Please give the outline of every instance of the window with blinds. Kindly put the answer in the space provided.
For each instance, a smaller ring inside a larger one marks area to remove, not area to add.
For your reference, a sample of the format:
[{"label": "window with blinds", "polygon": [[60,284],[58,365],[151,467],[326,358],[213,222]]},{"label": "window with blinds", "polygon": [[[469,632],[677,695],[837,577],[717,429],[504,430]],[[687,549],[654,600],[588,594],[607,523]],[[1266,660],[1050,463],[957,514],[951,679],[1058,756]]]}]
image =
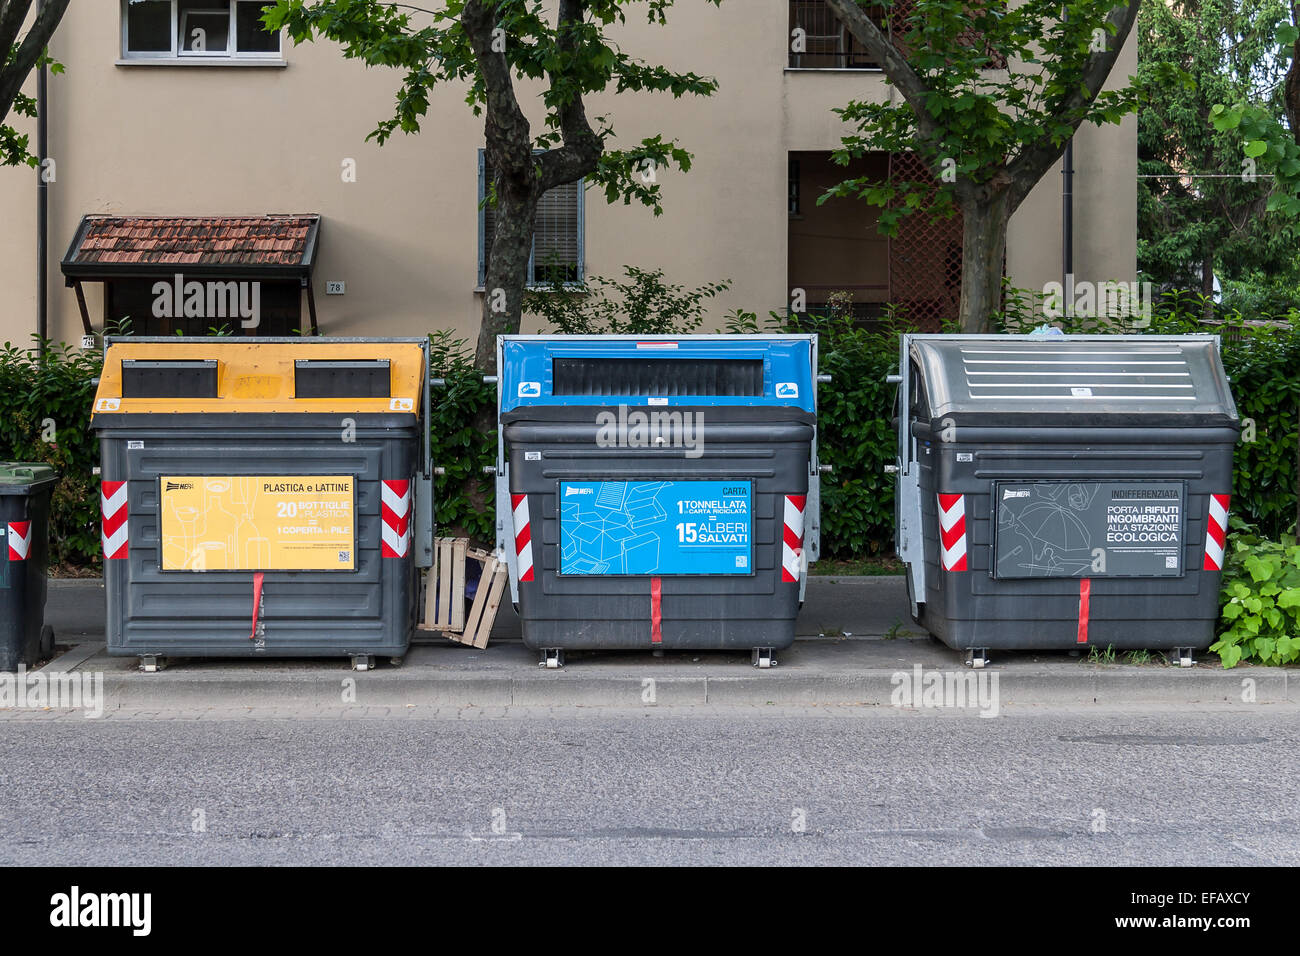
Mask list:
[{"label": "window with blinds", "polygon": [[[546,192],[539,201],[528,271],[528,285],[544,286],[556,281],[563,283],[581,283],[584,276],[583,182],[560,185]],[[478,285],[484,286],[495,228],[495,208],[483,201],[489,194],[494,173],[486,159],[485,150],[478,151],[479,245],[478,268]]]}]

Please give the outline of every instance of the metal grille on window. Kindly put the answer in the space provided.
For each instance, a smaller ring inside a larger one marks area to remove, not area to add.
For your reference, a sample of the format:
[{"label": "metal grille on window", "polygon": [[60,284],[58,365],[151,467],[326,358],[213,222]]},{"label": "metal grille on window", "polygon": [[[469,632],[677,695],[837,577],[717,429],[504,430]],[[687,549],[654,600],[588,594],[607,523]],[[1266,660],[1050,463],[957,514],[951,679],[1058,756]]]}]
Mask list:
[{"label": "metal grille on window", "polygon": [[[956,319],[960,302],[963,227],[960,212],[950,218],[932,222],[925,207],[901,220],[898,234],[889,241],[889,299],[919,330],[928,332],[939,331],[942,319]],[[917,153],[892,153],[889,158],[889,177],[891,181],[933,182],[933,177]]]}]

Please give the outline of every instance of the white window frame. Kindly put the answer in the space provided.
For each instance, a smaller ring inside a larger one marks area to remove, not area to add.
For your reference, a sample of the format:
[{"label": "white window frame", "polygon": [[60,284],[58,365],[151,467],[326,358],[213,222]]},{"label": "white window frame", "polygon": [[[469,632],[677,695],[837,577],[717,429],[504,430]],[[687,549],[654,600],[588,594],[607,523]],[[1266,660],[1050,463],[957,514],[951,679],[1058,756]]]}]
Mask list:
[{"label": "white window frame", "polygon": [[152,60],[221,62],[226,61],[281,61],[283,57],[283,35],[280,36],[280,49],[272,51],[241,52],[237,50],[237,6],[240,0],[210,0],[211,6],[184,11],[187,15],[191,13],[219,14],[225,11],[229,18],[226,49],[222,50],[198,52],[182,48],[180,41],[182,22],[178,0],[164,0],[170,4],[170,28],[171,46],[169,51],[131,51],[128,44],[128,14],[129,0],[121,0],[120,22],[121,30],[121,57],[123,61],[148,61]]}]

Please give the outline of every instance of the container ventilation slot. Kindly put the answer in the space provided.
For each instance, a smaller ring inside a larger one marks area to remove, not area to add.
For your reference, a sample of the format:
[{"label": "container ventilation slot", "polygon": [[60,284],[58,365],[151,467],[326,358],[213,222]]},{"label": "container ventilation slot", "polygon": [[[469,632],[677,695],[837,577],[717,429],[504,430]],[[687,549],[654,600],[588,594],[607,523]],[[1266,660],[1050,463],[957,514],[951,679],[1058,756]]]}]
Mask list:
[{"label": "container ventilation slot", "polygon": [[678,397],[700,396],[719,397],[760,397],[764,395],[763,363],[761,359],[734,359],[716,360],[669,358],[658,359],[555,357],[553,367],[553,395],[630,397],[637,396]]},{"label": "container ventilation slot", "polygon": [[1018,343],[1014,346],[983,344],[961,348],[966,385],[971,398],[1037,402],[1054,399],[1168,403],[1195,400],[1196,390],[1187,358],[1178,346],[1134,347],[1063,347],[1041,342],[1028,347]]},{"label": "container ventilation slot", "polygon": [[210,399],[218,397],[218,361],[211,360],[122,360],[122,398],[165,398]]},{"label": "container ventilation slot", "polygon": [[386,359],[371,360],[295,360],[295,396],[300,399],[309,398],[390,398],[391,386],[390,361]]}]

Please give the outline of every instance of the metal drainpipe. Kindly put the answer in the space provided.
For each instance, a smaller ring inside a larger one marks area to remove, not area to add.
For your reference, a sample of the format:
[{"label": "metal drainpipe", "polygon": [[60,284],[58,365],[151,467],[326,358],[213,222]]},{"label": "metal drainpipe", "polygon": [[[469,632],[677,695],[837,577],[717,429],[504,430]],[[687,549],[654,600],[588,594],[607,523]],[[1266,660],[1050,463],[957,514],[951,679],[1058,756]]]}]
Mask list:
[{"label": "metal drainpipe", "polygon": [[[44,164],[48,154],[48,69],[42,64],[37,79],[37,246],[37,328],[39,356],[44,359],[45,341],[48,335],[48,187],[46,170]],[[44,0],[38,0],[38,13],[44,5]]]},{"label": "metal drainpipe", "polygon": [[1069,288],[1071,284],[1068,278],[1073,272],[1073,173],[1073,142],[1072,137],[1065,146],[1062,165],[1062,250],[1063,288]]},{"label": "metal drainpipe", "polygon": [[[1073,284],[1070,278],[1073,272],[1073,139],[1072,136],[1066,143],[1062,161],[1062,244],[1063,296],[1073,297]],[[1068,7],[1062,9],[1062,22],[1068,21]],[[1062,301],[1062,311],[1067,313],[1067,303]]]}]

